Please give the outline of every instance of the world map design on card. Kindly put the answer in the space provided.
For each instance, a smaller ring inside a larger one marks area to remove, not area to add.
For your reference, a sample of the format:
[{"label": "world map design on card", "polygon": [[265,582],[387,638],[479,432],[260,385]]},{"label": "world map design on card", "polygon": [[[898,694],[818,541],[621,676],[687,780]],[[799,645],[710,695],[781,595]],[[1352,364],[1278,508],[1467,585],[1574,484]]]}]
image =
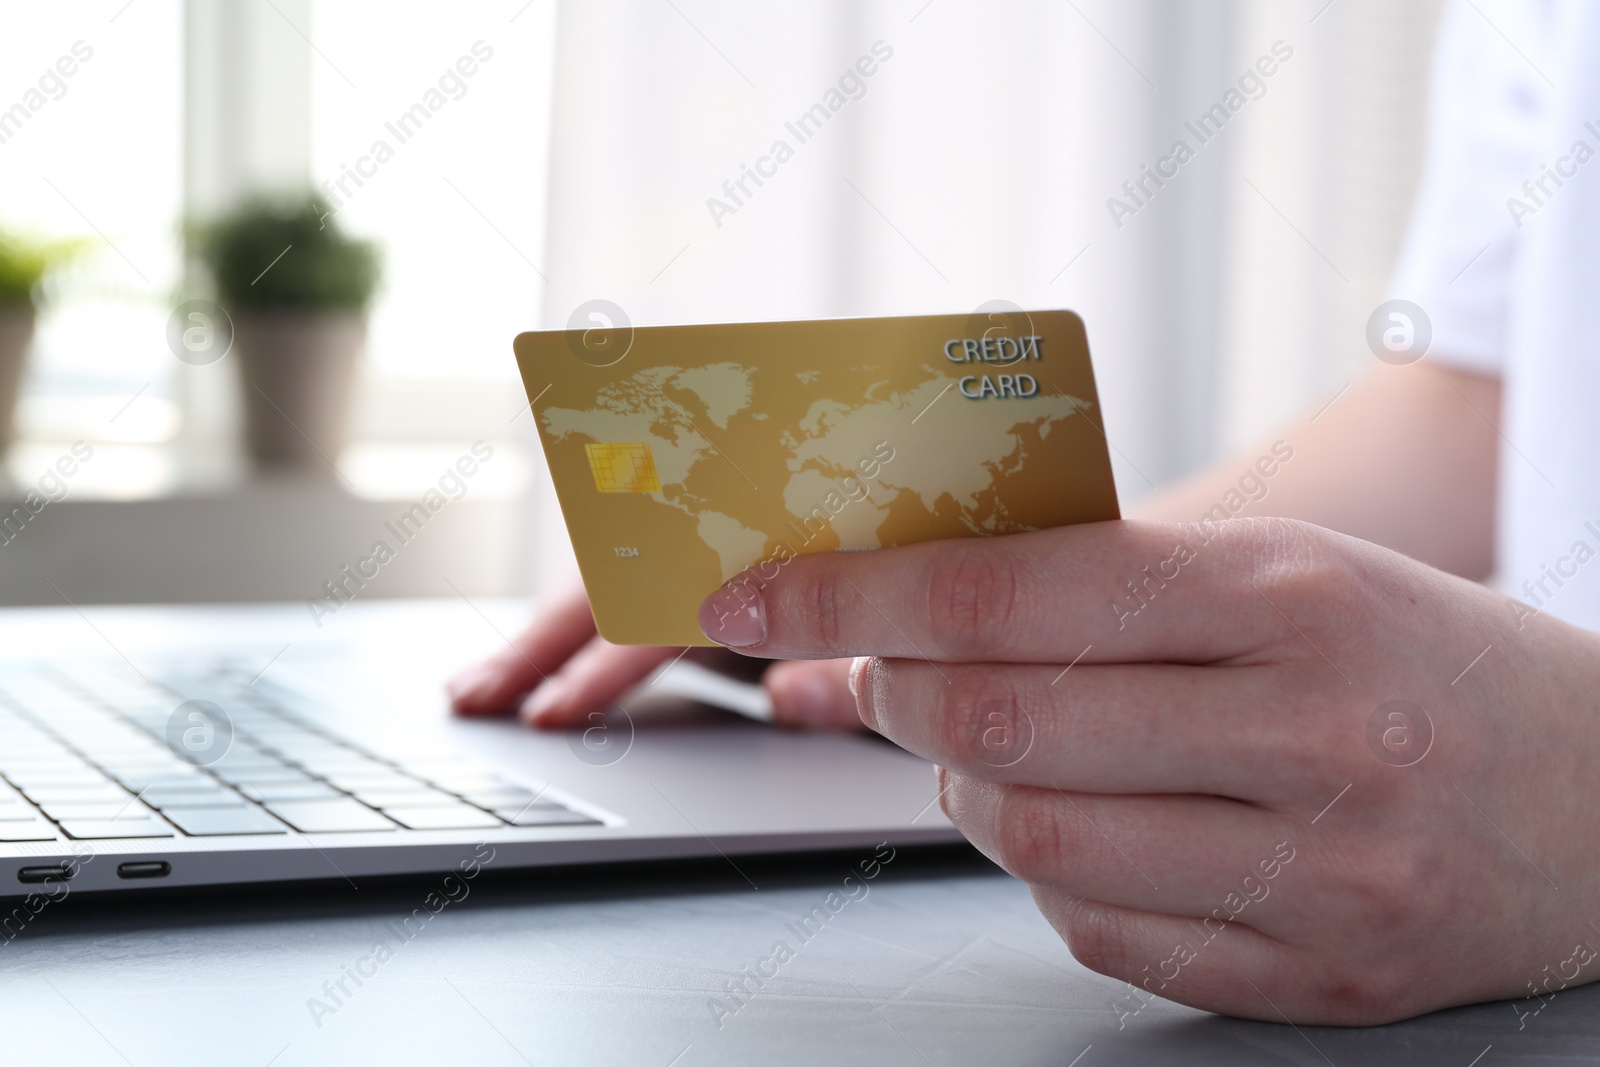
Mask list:
[{"label": "world map design on card", "polygon": [[696,622],[698,603],[720,585],[750,566],[778,567],[797,554],[877,549],[940,538],[999,535],[1119,516],[1083,322],[1069,311],[689,326],[525,333],[514,346],[600,634],[624,644],[706,645]]}]

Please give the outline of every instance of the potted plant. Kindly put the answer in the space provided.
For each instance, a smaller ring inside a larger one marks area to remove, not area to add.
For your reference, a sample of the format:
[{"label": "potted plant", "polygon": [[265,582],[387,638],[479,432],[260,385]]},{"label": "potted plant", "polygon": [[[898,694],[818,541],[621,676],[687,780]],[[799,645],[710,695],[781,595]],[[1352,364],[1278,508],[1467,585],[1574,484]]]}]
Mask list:
[{"label": "potted plant", "polygon": [[44,297],[43,287],[46,276],[80,250],[81,244],[75,241],[37,241],[0,231],[0,459],[14,439],[18,395],[35,326],[37,310]]},{"label": "potted plant", "polygon": [[356,366],[366,335],[365,312],[378,282],[379,264],[375,246],[342,234],[325,199],[309,195],[290,200],[259,197],[246,201],[224,217],[191,228],[191,242],[211,277],[217,299],[233,321],[233,345],[240,361],[248,451],[258,470],[327,478],[347,436]]}]

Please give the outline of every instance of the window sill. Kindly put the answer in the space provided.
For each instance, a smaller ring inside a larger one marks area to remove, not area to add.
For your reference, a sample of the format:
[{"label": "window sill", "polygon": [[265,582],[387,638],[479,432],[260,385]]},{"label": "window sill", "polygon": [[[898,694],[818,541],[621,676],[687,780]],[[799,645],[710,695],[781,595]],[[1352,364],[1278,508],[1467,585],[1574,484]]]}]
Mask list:
[{"label": "window sill", "polygon": [[[61,479],[68,498],[80,501],[142,501],[221,494],[236,495],[250,483],[247,466],[238,458],[223,456],[184,456],[174,445],[92,442],[92,458],[85,462],[71,462],[72,474]],[[339,455],[337,472],[328,470],[329,477],[339,481],[356,499],[374,501],[413,501],[438,482],[462,456],[470,454],[471,442],[432,441],[422,442],[360,441],[349,446]],[[63,491],[48,475],[64,457],[82,456],[71,441],[22,440],[13,445],[0,476],[0,500],[21,498],[32,489],[45,496],[60,496]],[[513,499],[525,493],[533,470],[526,448],[517,441],[493,441],[493,459],[480,465],[470,480],[470,490],[475,499]]]},{"label": "window sill", "polygon": [[[44,504],[35,514],[13,502],[0,517],[0,605],[167,602],[302,601],[326,596],[328,583],[339,581],[359,597],[475,596],[515,594],[527,589],[526,506],[520,497],[496,496],[473,487],[429,512],[419,492],[405,501],[360,499],[331,482],[265,480],[227,489],[148,500],[64,499]],[[381,542],[392,558],[374,562]]]}]

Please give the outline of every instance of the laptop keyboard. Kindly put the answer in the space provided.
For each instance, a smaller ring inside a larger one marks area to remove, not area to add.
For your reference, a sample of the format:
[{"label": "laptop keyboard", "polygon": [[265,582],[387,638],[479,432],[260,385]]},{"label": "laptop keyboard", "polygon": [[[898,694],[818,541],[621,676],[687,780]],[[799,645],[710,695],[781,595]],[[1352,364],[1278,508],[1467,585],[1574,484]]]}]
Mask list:
[{"label": "laptop keyboard", "polygon": [[294,712],[295,694],[220,671],[201,677],[194,686],[214,702],[188,701],[173,690],[112,668],[58,670],[46,667],[2,667],[0,682],[0,842],[235,836],[460,830],[599,824],[599,820],[464,758],[427,758],[401,763],[381,757]]}]

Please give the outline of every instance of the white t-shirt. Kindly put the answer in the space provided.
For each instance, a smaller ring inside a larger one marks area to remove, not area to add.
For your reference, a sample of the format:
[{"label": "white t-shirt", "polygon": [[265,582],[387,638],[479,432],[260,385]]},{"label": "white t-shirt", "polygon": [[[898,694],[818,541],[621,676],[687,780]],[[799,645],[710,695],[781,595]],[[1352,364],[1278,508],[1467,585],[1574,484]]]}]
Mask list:
[{"label": "white t-shirt", "polygon": [[1434,334],[1427,358],[1503,377],[1505,407],[1495,419],[1502,437],[1499,482],[1497,584],[1508,594],[1585,628],[1600,629],[1600,248],[1600,3],[1586,0],[1457,0],[1445,14],[1434,72],[1427,166],[1404,252],[1391,285],[1391,296],[1414,301],[1430,318]]}]

